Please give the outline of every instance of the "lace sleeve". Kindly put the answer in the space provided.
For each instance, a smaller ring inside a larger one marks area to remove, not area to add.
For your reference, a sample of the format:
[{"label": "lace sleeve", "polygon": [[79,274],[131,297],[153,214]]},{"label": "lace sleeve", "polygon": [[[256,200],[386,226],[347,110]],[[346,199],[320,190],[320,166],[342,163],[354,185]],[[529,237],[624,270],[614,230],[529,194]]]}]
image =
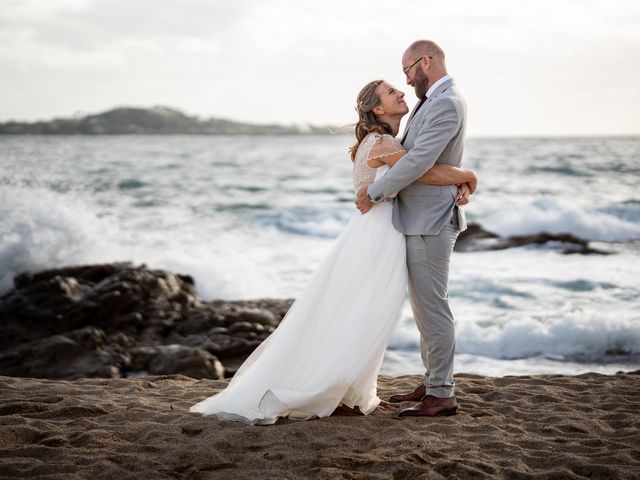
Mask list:
[{"label": "lace sleeve", "polygon": [[390,135],[383,135],[376,133],[369,133],[362,141],[359,146],[354,159],[353,178],[354,191],[357,192],[361,187],[369,185],[375,181],[377,175],[387,171],[389,167],[387,165],[377,166],[369,166],[368,161],[372,159],[380,158],[400,152],[405,152],[402,146],[396,139]]},{"label": "lace sleeve", "polygon": [[405,151],[403,147],[397,139],[390,135],[385,134],[383,135],[377,136],[376,140],[369,152],[367,161],[379,159],[402,152],[403,154]]}]

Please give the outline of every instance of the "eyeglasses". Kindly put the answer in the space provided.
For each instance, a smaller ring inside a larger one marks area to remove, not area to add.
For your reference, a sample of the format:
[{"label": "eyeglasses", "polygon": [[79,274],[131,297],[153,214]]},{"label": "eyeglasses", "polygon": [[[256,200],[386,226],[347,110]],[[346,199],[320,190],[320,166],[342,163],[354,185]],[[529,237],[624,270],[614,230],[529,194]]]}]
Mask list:
[{"label": "eyeglasses", "polygon": [[[421,56],[412,64],[410,66],[403,68],[403,72],[407,77],[409,72],[418,62],[419,62],[425,57],[423,56]],[[432,56],[428,56],[429,59],[433,59],[433,57]]]}]

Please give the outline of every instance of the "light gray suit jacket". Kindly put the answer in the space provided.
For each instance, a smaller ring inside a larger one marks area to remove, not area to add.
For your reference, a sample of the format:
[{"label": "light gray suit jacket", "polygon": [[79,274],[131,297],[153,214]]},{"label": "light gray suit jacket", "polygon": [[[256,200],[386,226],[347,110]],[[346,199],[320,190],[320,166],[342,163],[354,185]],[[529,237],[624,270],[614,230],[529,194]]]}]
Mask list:
[{"label": "light gray suit jacket", "polygon": [[[436,163],[461,166],[466,126],[467,109],[465,101],[456,86],[453,79],[448,79],[436,88],[423,106],[410,119],[405,129],[405,135],[402,143],[407,152],[386,174],[368,187],[369,195],[375,203],[398,192],[394,203],[393,224],[396,229],[406,235],[437,235],[450,219],[454,210],[457,191],[457,186],[437,186],[420,183],[416,181]],[[461,231],[466,229],[466,221],[463,209],[458,207],[458,219]]]}]

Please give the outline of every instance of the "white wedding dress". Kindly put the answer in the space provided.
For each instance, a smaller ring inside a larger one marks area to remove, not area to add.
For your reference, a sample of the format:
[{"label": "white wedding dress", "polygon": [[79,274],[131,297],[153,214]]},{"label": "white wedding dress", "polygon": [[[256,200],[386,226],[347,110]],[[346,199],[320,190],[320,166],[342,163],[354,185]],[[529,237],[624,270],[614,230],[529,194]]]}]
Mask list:
[{"label": "white wedding dress", "polygon": [[[386,347],[396,325],[404,298],[407,279],[405,237],[392,226],[392,203],[387,201],[375,205],[367,214],[355,213],[344,230],[339,236],[304,290],[298,297],[278,327],[245,361],[224,390],[191,407],[189,411],[254,424],[274,424],[279,417],[302,419],[329,416],[341,403],[351,407],[358,406],[362,413],[369,414],[378,406],[377,379]],[[387,172],[389,167],[369,168],[366,160],[397,152],[403,148],[391,135],[368,134],[360,145],[355,158],[353,174],[355,191]]]}]

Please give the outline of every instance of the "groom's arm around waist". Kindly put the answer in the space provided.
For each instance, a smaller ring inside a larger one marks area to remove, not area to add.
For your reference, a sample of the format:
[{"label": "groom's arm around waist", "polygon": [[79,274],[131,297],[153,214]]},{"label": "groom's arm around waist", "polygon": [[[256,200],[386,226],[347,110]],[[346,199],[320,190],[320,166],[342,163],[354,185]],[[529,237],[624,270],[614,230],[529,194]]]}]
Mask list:
[{"label": "groom's arm around waist", "polygon": [[458,99],[449,97],[436,100],[429,106],[430,110],[427,114],[424,125],[417,137],[413,148],[404,156],[382,177],[368,187],[368,195],[376,202],[394,194],[418,179],[431,168],[447,145],[460,129],[464,117],[464,113]]}]

